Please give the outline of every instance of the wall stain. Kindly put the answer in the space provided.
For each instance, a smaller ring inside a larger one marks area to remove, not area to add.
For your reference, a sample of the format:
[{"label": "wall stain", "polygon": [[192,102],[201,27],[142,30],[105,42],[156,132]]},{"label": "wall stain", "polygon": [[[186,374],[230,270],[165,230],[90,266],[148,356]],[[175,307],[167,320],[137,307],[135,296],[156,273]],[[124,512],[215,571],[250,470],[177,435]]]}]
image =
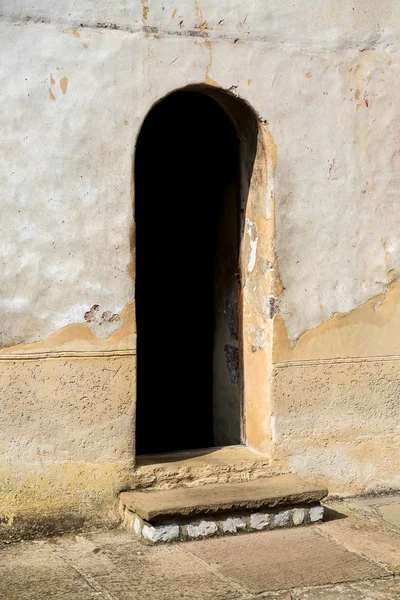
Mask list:
[{"label": "wall stain", "polygon": [[194,0],[194,4],[197,17],[199,24],[200,25],[203,21],[202,11],[201,10],[198,3],[198,0]]},{"label": "wall stain", "polygon": [[216,87],[221,87],[215,80],[210,77],[210,71],[212,67],[212,41],[210,40],[206,40],[205,43],[209,53],[209,61],[206,67],[205,78],[205,83],[208,85]]},{"label": "wall stain", "polygon": [[145,22],[147,20],[149,11],[148,0],[141,0],[142,6],[142,20]]},{"label": "wall stain", "polygon": [[61,78],[60,83],[60,87],[63,94],[64,94],[67,92],[68,82],[68,78],[64,76],[64,77]]},{"label": "wall stain", "polygon": [[239,352],[238,348],[232,345],[226,344],[224,347],[224,351],[226,362],[230,377],[231,383],[234,385],[238,385],[239,381]]},{"label": "wall stain", "polygon": [[49,96],[50,100],[54,100],[52,101],[56,100],[56,99],[50,87],[49,90]]}]

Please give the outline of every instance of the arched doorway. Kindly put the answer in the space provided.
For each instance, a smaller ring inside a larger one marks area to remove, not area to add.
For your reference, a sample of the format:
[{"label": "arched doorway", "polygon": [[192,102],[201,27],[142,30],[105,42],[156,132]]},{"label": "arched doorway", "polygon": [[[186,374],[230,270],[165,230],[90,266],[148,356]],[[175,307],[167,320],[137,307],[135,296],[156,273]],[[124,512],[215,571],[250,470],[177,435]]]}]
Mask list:
[{"label": "arched doorway", "polygon": [[241,248],[245,227],[245,209],[257,146],[258,125],[254,116],[235,98],[225,93],[214,92],[194,86],[170,94],[154,106],[143,123],[136,146],[134,172],[135,190],[136,255],[137,391],[136,418],[136,454],[149,454],[244,443],[244,420],[243,397],[244,383],[241,305],[241,287],[243,283]]}]

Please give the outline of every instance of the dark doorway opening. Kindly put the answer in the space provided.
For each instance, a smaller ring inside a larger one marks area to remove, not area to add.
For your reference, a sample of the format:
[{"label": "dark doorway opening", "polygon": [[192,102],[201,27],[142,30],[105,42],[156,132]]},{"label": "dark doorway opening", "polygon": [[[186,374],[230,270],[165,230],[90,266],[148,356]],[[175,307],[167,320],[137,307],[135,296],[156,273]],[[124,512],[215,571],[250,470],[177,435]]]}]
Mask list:
[{"label": "dark doorway opening", "polygon": [[144,121],[137,143],[135,160],[136,281],[137,363],[136,454],[159,453],[240,443],[241,413],[241,395],[239,382],[238,281],[240,229],[240,171],[239,140],[231,120],[215,100],[198,91],[178,91],[166,97],[153,108]]}]

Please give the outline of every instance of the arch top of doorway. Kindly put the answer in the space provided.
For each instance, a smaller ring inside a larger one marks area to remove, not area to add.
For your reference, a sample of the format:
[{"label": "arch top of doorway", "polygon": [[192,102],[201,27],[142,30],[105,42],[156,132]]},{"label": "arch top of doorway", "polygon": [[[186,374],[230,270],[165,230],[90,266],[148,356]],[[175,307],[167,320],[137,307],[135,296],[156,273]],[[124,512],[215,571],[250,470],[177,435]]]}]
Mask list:
[{"label": "arch top of doorway", "polygon": [[[267,132],[268,142],[268,146],[274,147],[272,138],[268,131],[268,125],[267,121],[259,116],[257,112],[248,101],[229,90],[219,87],[200,82],[185,85],[171,90],[156,100],[151,106],[145,115],[143,120],[143,124],[147,117],[156,106],[168,97],[176,93],[183,92],[191,92],[203,94],[213,99],[225,112],[234,126],[238,136],[242,143],[248,143],[255,138],[259,137],[259,132]],[[137,136],[140,136],[140,128]],[[275,158],[275,152],[273,152],[273,158]],[[275,168],[275,160],[273,165]]]},{"label": "arch top of doorway", "polygon": [[[272,193],[266,192],[266,188],[271,186],[277,162],[277,149],[272,135],[269,129],[268,121],[260,116],[255,109],[247,100],[230,90],[219,87],[202,82],[196,82],[171,89],[157,99],[149,108],[143,117],[142,123],[137,132],[134,153],[144,124],[152,111],[167,98],[177,93],[184,92],[190,92],[202,94],[212,99],[221,107],[232,123],[241,144],[242,168],[242,199],[248,198],[252,190],[252,197],[265,198],[267,193],[269,199],[261,203],[266,209],[262,211],[267,219],[273,217],[274,213]],[[134,192],[134,169],[132,169],[131,195],[133,200]],[[245,204],[242,200],[242,208],[245,209]]]}]

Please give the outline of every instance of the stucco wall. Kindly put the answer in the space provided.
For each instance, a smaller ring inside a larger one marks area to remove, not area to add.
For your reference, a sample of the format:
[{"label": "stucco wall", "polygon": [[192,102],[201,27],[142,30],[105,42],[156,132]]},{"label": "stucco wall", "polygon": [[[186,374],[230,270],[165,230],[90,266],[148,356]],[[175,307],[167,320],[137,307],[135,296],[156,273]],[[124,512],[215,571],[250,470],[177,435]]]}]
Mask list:
[{"label": "stucco wall", "polygon": [[[272,429],[276,462],[326,482],[338,493],[399,486],[396,470],[400,455],[395,415],[399,349],[396,282],[400,268],[397,198],[400,128],[398,93],[400,9],[395,1],[332,2],[211,2],[203,0],[171,2],[36,2],[3,0],[0,12],[0,83],[1,281],[0,285],[2,385],[0,431],[2,468],[6,474],[0,497],[4,527],[36,510],[68,515],[77,510],[83,521],[107,520],[117,490],[128,486],[132,466],[135,338],[133,294],[132,156],[140,126],[151,105],[170,91],[196,82],[235,90],[268,124],[277,148],[278,161],[275,173],[276,276],[282,284],[275,324]],[[265,270],[255,255],[254,271],[262,277]],[[71,377],[81,380],[79,392],[72,392]],[[110,358],[117,366],[108,377],[105,365]],[[357,359],[370,356],[375,359],[363,365]],[[193,114],[193,134],[197,136],[196,118]]]}]

